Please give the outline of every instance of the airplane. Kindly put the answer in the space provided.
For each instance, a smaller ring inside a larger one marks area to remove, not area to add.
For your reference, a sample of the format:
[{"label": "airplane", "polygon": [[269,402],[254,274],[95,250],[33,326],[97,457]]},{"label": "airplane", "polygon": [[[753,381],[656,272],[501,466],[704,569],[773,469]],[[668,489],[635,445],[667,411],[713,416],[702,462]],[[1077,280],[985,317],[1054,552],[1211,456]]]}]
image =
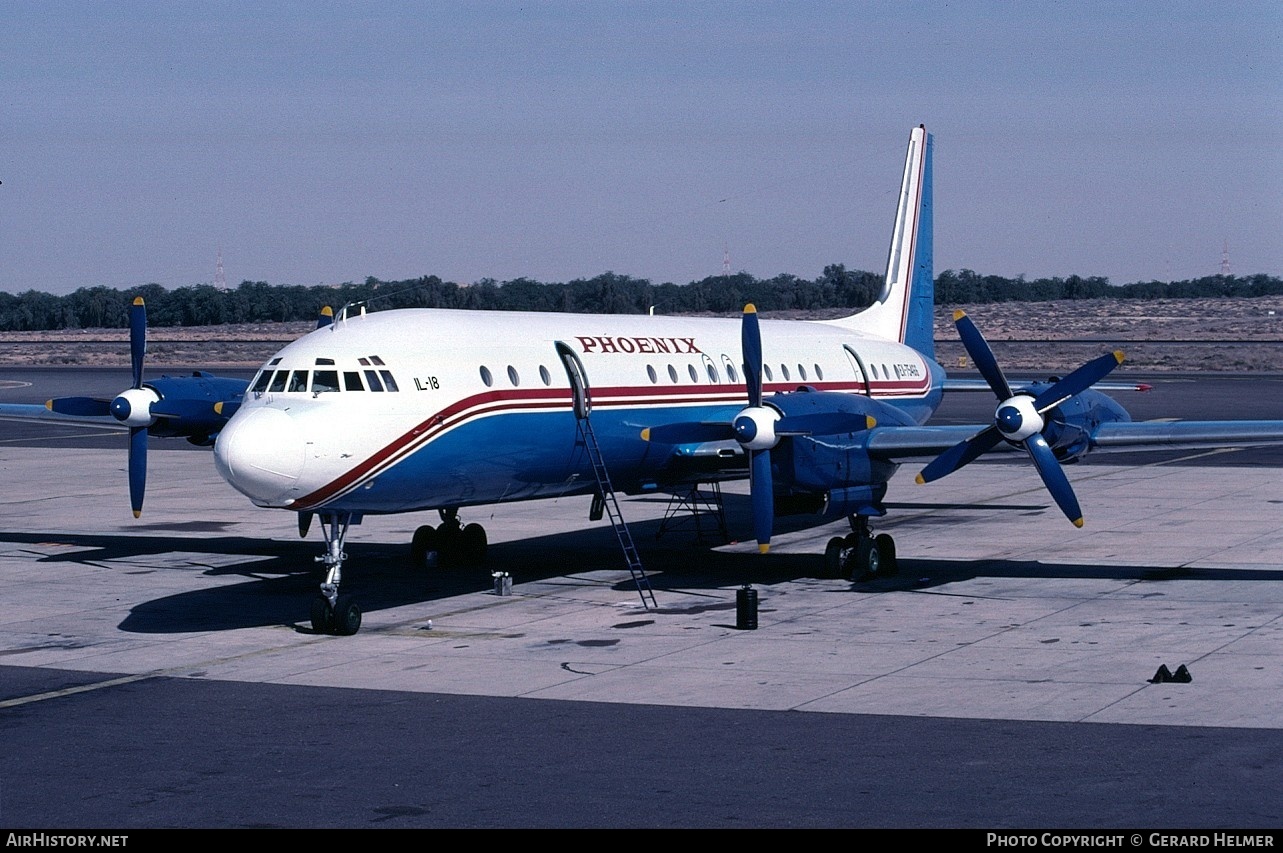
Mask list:
[{"label": "airplane", "polygon": [[[1063,467],[1098,449],[1283,443],[1283,421],[1132,422],[1124,407],[1101,391],[1138,387],[1101,382],[1123,359],[1122,352],[1106,353],[1055,381],[1010,383],[975,323],[960,310],[954,319],[965,348],[998,401],[991,424],[938,426],[927,423],[947,390],[976,390],[977,382],[949,380],[933,356],[932,137],[921,125],[910,134],[883,289],[870,307],[844,318],[820,321],[761,320],[751,304],[739,320],[671,316],[599,315],[418,309],[372,311],[353,303],[275,354],[247,385],[222,390],[216,431],[192,417],[195,430],[170,414],[173,399],[204,395],[194,382],[145,397],[139,365],[124,398],[147,403],[147,416],[130,423],[132,453],[141,430],[163,428],[213,438],[217,471],[257,506],[296,512],[303,535],[317,517],[325,540],[323,580],[311,603],[311,625],[319,633],[354,635],[362,624],[360,607],[340,589],[347,531],[368,515],[437,511],[442,523],[418,527],[410,547],[414,561],[480,562],[488,544],[484,527],[459,518],[467,506],[591,494],[597,512],[607,490],[643,494],[748,477],[754,539],[766,554],[776,516],[805,514],[818,524],[847,518],[852,532],[827,543],[824,572],[857,580],[896,572],[895,542],[870,526],[884,514],[888,483],[903,462],[931,458],[917,478],[925,483],[947,476],[992,450],[1024,451],[1058,506],[1075,526],[1084,516]],[[49,403],[55,415],[92,414],[79,397]]]}]

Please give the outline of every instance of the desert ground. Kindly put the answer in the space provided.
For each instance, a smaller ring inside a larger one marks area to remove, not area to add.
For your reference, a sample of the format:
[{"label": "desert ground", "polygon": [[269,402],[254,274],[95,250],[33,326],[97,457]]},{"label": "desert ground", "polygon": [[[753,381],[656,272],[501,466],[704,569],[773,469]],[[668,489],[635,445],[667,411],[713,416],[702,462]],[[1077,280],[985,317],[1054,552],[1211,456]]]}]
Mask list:
[{"label": "desert ground", "polygon": [[[949,370],[970,368],[953,326],[952,312],[960,307],[972,317],[992,345],[1003,367],[1020,370],[1066,371],[1103,352],[1121,348],[1126,355],[1125,369],[1153,371],[1283,371],[1283,296],[1242,299],[1099,300],[995,303],[938,307],[936,320],[937,360]],[[205,366],[211,368],[256,368],[285,343],[312,330],[312,321],[199,327],[154,327],[149,330],[148,368]],[[120,367],[129,365],[128,331],[124,329],[83,329],[42,332],[0,332],[0,364],[66,365]],[[781,318],[824,319],[842,314],[794,311],[768,315]]]}]

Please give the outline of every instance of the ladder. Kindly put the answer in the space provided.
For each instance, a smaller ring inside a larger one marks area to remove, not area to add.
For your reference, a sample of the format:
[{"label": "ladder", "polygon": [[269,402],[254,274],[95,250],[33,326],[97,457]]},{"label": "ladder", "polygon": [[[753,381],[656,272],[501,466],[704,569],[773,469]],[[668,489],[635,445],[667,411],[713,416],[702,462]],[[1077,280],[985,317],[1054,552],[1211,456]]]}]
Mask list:
[{"label": "ladder", "polygon": [[629,530],[624,520],[588,415],[586,411],[581,415],[576,412],[579,437],[591,461],[598,486],[598,492],[594,500],[594,510],[600,505],[606,510],[645,609],[658,609],[653,591],[644,570]]}]

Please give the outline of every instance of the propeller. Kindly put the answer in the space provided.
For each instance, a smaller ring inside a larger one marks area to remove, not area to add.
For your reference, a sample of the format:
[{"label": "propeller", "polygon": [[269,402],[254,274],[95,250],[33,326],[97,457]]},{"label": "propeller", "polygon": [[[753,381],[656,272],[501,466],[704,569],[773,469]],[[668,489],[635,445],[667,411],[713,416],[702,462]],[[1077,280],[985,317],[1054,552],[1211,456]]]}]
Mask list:
[{"label": "propeller", "polygon": [[132,386],[111,400],[83,397],[66,397],[52,399],[45,404],[50,410],[60,414],[76,416],[100,416],[111,415],[130,428],[128,471],[131,506],[135,518],[140,517],[145,489],[146,477],[148,427],[155,422],[151,407],[161,400],[154,390],[143,387],[143,368],[146,351],[146,336],[147,324],[145,304],[142,297],[135,297],[129,311],[131,371]]},{"label": "propeller", "polygon": [[1077,527],[1083,527],[1083,516],[1069,481],[1042,433],[1046,424],[1044,415],[1073,396],[1082,392],[1107,375],[1125,359],[1122,351],[1115,351],[1088,362],[1035,396],[1028,393],[1013,393],[987,341],[963,310],[954,312],[954,319],[966,351],[999,401],[992,425],[941,454],[925,467],[917,477],[917,483],[931,482],[954,472],[1004,441],[1020,446],[1028,453],[1049,492],[1066,517]]},{"label": "propeller", "polygon": [[768,553],[774,512],[770,450],[779,442],[774,428],[780,417],[779,413],[762,405],[762,350],[759,324],[755,306],[750,302],[744,307],[741,334],[742,353],[749,405],[736,416],[732,424],[735,436],[750,454],[750,489],[754,536],[762,554]]}]

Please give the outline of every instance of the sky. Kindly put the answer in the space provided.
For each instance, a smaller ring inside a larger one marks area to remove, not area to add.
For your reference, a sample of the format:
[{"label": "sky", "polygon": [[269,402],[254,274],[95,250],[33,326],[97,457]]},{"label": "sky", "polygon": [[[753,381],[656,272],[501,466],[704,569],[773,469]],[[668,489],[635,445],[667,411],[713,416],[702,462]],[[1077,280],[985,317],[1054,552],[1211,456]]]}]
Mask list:
[{"label": "sky", "polygon": [[1232,273],[1283,275],[1283,6],[1270,2],[780,2],[105,2],[5,0],[0,15],[0,291],[68,293],[80,287],[214,284],[220,254],[226,280],[308,285],[434,275],[458,283],[526,277],[551,282],[613,273],[680,284],[721,273],[727,256],[733,271],[814,278],[829,264],[883,271],[909,130],[923,123],[934,136],[935,267],[1006,276],[1106,276],[1115,284],[1219,274],[1226,245]]}]

